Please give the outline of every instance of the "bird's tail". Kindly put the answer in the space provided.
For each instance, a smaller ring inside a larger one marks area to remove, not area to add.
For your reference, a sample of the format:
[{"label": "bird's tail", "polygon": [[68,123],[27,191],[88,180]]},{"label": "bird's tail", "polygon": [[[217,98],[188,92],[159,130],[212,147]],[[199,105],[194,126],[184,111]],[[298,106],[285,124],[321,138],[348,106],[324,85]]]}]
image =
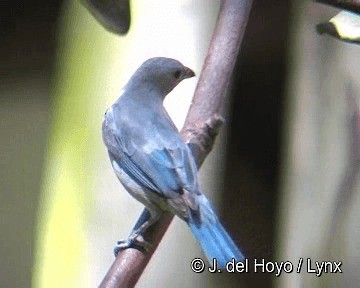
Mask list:
[{"label": "bird's tail", "polygon": [[201,195],[198,199],[200,213],[192,213],[188,224],[194,235],[201,247],[209,262],[212,263],[214,258],[216,258],[218,268],[224,268],[227,262],[232,260],[234,257],[235,261],[243,261],[245,258],[221,224],[219,220],[211,206],[211,204],[205,196]]}]

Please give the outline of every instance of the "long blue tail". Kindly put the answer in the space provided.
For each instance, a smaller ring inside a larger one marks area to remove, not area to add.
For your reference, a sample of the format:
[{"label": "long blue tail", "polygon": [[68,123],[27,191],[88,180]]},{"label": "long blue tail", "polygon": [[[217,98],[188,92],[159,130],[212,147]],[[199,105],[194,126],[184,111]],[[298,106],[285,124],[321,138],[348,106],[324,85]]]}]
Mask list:
[{"label": "long blue tail", "polygon": [[200,209],[200,220],[199,218],[199,214],[192,215],[188,224],[194,235],[201,247],[209,262],[212,263],[215,257],[219,268],[224,268],[227,262],[233,259],[234,257],[235,261],[243,261],[244,257],[243,255],[230,237],[220,222],[207,198],[203,195],[198,197]]}]

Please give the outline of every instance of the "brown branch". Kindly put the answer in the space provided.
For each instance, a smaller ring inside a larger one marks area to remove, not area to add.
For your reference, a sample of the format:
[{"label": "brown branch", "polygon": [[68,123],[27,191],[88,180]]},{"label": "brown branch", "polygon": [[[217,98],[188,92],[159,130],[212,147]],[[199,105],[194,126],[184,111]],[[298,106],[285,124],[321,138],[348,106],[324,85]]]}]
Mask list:
[{"label": "brown branch", "polygon": [[[233,70],[244,34],[248,18],[253,0],[222,0],[216,26],[200,78],[194,95],[192,104],[189,111],[183,128],[181,132],[184,140],[190,146],[199,167],[201,165],[206,156],[210,151],[215,139],[218,130],[222,122],[221,112],[226,92]],[[101,288],[105,288],[134,287],[170,224],[173,216],[165,213],[160,220],[146,231],[145,239],[153,244],[149,251],[146,254],[138,250],[129,248],[120,252],[100,285]]]},{"label": "brown branch", "polygon": [[333,6],[337,8],[338,8],[350,11],[357,13],[360,13],[360,0],[316,0],[316,2],[317,2]]}]

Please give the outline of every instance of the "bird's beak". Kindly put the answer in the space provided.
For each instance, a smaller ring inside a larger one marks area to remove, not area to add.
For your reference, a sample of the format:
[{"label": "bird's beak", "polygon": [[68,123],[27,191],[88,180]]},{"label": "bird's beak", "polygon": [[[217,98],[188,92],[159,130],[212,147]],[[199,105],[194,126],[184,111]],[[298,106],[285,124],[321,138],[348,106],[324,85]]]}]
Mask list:
[{"label": "bird's beak", "polygon": [[183,75],[184,75],[183,78],[184,79],[190,78],[195,76],[195,73],[189,68],[184,66],[184,71],[185,71]]}]

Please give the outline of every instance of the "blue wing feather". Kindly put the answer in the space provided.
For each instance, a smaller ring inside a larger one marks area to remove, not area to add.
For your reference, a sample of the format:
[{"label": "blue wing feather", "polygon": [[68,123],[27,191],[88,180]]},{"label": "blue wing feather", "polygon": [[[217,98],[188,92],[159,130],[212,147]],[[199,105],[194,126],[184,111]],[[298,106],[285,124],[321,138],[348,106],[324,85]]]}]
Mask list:
[{"label": "blue wing feather", "polygon": [[[181,193],[183,188],[194,192],[197,188],[196,166],[190,151],[179,135],[171,120],[167,114],[160,117],[151,117],[151,121],[144,121],[140,123],[134,123],[126,120],[127,116],[117,105],[111,107],[106,114],[103,126],[103,135],[104,141],[114,159],[141,183],[150,189],[162,194],[167,197],[171,197],[174,192]],[[117,110],[115,114],[117,118],[114,117],[114,110]]]}]

